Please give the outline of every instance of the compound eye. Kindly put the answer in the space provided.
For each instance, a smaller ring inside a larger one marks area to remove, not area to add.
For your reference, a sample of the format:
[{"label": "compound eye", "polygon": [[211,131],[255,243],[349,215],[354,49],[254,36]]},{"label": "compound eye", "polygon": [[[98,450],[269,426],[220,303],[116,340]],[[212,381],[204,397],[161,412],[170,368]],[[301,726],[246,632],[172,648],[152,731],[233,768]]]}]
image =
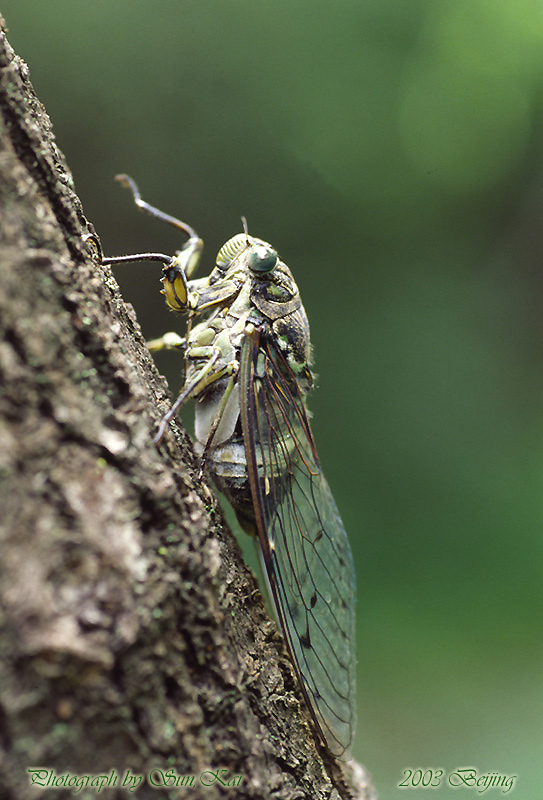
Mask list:
[{"label": "compound eye", "polygon": [[271,248],[261,245],[256,245],[249,255],[249,266],[252,271],[259,273],[267,273],[273,270],[277,263],[278,259],[277,252]]}]

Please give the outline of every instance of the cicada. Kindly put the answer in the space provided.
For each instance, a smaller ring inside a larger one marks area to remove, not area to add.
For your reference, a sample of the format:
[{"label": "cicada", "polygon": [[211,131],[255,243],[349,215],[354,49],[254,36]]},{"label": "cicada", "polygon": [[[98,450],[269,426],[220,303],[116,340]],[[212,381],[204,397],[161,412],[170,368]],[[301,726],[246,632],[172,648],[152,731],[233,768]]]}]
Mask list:
[{"label": "cicada", "polygon": [[319,735],[337,757],[349,752],[355,729],[355,667],[354,644],[355,578],[351,552],[344,526],[319,462],[306,407],[306,397],[313,384],[310,337],[307,318],[293,274],[269,243],[249,235],[246,227],[222,246],[209,277],[192,279],[204,244],[191,227],[144,202],[133,180],[121,175],[117,179],[130,188],[138,207],[183,231],[188,239],[174,257],[156,252],[102,259],[104,263],[155,259],[163,263],[163,293],[171,310],[188,313],[187,335],[168,334],[153,343],[153,348],[173,346],[184,349],[184,385],[174,405],[163,420],[155,440],[160,441],[168,423],[186,400],[196,399],[195,446],[217,486],[229,499],[244,530],[258,535],[259,547],[273,602],[303,694]]}]

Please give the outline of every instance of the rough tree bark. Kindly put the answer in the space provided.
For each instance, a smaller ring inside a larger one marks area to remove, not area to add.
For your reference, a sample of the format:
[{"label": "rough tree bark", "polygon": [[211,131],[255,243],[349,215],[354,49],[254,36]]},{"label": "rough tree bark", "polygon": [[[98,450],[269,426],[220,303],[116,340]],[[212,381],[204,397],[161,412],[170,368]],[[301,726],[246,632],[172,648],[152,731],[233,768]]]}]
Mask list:
[{"label": "rough tree bark", "polygon": [[[41,797],[45,789],[31,783],[27,767],[50,768],[56,776],[117,775],[117,784],[105,796],[127,796],[121,784],[127,770],[144,777],[137,791],[138,797],[158,797],[148,780],[152,769],[196,777],[192,788],[162,789],[166,797],[307,798],[375,798],[370,782],[362,768],[338,764],[316,743],[282,640],[265,610],[257,586],[207,489],[196,481],[197,464],[188,439],[179,427],[170,431],[158,452],[151,436],[171,400],[146,348],[132,308],[124,303],[110,271],[100,265],[97,249],[82,238],[94,229],[85,218],[67,166],[54,141],[50,121],[33,92],[26,67],[0,33],[0,310],[0,550],[0,796],[7,799]],[[210,775],[201,783],[201,771],[223,769],[222,782],[241,775],[240,784],[227,789]],[[46,798],[68,797],[68,789],[48,788]],[[96,797],[96,787],[80,790],[79,797]]]}]

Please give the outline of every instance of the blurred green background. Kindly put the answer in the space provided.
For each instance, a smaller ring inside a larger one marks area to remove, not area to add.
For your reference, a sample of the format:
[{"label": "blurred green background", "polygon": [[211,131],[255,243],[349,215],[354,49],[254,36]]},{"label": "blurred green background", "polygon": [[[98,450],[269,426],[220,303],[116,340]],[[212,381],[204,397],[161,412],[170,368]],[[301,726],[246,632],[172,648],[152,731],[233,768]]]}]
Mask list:
[{"label": "blurred green background", "polygon": [[[543,12],[540,0],[335,0],[275,0],[269,4],[246,0],[94,0],[90,3],[49,0],[2,0],[10,41],[30,67],[32,80],[53,121],[59,145],[67,157],[88,217],[96,225],[107,255],[151,249],[173,252],[180,243],[174,232],[137,212],[128,193],[112,182],[115,172],[131,173],[148,201],[192,224],[205,240],[204,275],[222,243],[240,230],[240,214],[247,215],[250,232],[273,243],[296,276],[311,323],[319,386],[310,401],[320,455],[352,541],[358,572],[358,734],[354,754],[373,772],[382,800],[398,798],[404,769],[476,767],[481,775],[494,772],[519,776],[513,796],[533,799],[543,791],[541,603],[543,302]],[[134,304],[146,337],[154,337],[182,322],[167,314],[158,290],[159,267],[136,265],[116,268],[126,297]],[[170,353],[159,361],[175,392],[180,381],[178,358]],[[478,796],[476,788],[457,793],[444,783],[437,797]],[[428,792],[418,787],[407,796],[426,797]]]}]

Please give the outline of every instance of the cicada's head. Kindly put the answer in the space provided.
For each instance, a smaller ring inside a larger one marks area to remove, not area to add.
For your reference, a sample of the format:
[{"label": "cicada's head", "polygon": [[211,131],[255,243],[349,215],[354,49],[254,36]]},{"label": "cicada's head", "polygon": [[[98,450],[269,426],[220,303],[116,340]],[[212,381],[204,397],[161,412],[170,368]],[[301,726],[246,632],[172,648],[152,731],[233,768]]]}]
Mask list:
[{"label": "cicada's head", "polygon": [[250,236],[246,232],[237,235],[228,240],[219,251],[216,261],[216,266],[224,274],[234,265],[242,269],[247,269],[256,276],[261,275],[268,275],[276,266],[278,262],[278,254],[270,244],[259,239]]}]

